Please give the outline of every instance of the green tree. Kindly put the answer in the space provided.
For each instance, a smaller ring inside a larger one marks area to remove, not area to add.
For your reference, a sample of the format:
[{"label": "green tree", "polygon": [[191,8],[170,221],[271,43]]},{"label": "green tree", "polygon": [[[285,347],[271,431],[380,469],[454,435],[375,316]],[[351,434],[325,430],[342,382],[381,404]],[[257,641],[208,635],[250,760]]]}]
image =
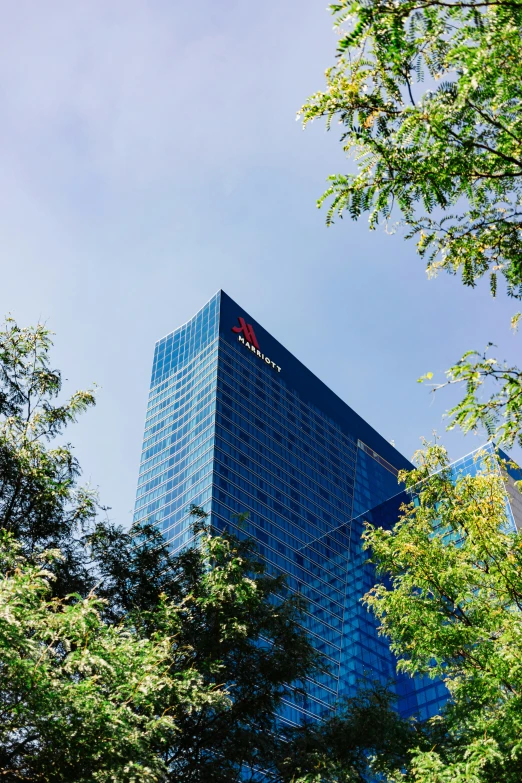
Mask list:
[{"label": "green tree", "polygon": [[368,525],[364,541],[383,580],[368,593],[364,601],[380,620],[380,631],[387,636],[404,672],[443,678],[452,698],[442,717],[431,722],[444,726],[445,735],[430,747],[412,745],[412,758],[407,771],[401,769],[390,779],[426,783],[460,780],[470,783],[514,783],[522,778],[522,541],[518,534],[509,532],[503,476],[486,455],[476,475],[452,476],[445,450],[436,443],[417,455],[418,468],[402,476],[415,499],[403,508],[402,517],[391,532]]},{"label": "green tree", "polygon": [[[490,355],[492,344],[483,352],[467,351],[460,360],[446,372],[446,382],[434,385],[433,391],[455,384],[464,386],[465,393],[461,400],[448,412],[451,419],[448,429],[453,429],[458,426],[466,433],[470,432],[485,431],[490,439],[510,450],[515,445],[522,446],[522,372],[517,366],[503,362]],[[418,381],[432,380],[433,374],[428,373]]]},{"label": "green tree", "polygon": [[[299,623],[299,604],[290,597],[274,601],[274,591],[283,589],[282,581],[267,577],[249,542],[203,532],[197,546],[172,559],[166,548],[156,556],[169,568],[169,580],[162,585],[167,589],[153,600],[121,602],[119,618],[99,595],[55,597],[52,590],[53,572],[46,567],[61,554],[56,550],[28,559],[12,536],[3,530],[0,545],[0,700],[0,772],[4,779],[54,783],[65,781],[205,781],[262,780],[267,769],[276,773],[281,756],[287,752],[287,743],[278,730],[276,711],[294,679],[303,679],[314,671],[316,657]],[[118,549],[130,560],[134,556],[133,535],[122,533],[129,546],[125,551],[120,540]],[[150,544],[165,546],[152,537]]]},{"label": "green tree", "polygon": [[[219,683],[227,683],[226,692],[230,700],[225,709],[210,702],[198,710],[177,711],[177,732],[157,746],[169,770],[168,780],[198,781],[264,781],[268,778],[275,783],[354,781],[361,783],[374,775],[405,765],[411,745],[424,740],[416,724],[399,719],[392,693],[379,683],[362,686],[359,695],[345,702],[331,718],[294,729],[285,729],[276,717],[283,700],[321,665],[299,623],[303,606],[299,600],[286,594],[284,579],[267,575],[251,539],[241,539],[229,533],[211,531],[206,513],[194,506],[195,529],[200,535],[199,545],[173,557],[160,533],[152,526],[139,526],[128,532],[115,528],[100,527],[91,538],[111,621],[130,616],[149,634],[158,626],[157,604],[160,593],[180,608],[181,625],[176,639],[188,652],[187,659],[202,676],[204,687],[212,689]],[[370,757],[377,758],[370,767]]]},{"label": "green tree", "polygon": [[0,333],[0,529],[12,533],[22,548],[22,553],[36,562],[40,554],[49,549],[59,549],[62,557],[52,559],[48,564],[55,577],[51,585],[56,595],[78,592],[85,596],[93,585],[80,536],[95,520],[98,504],[95,492],[77,485],[80,468],[69,443],[52,444],[77,417],[96,402],[92,391],[77,391],[68,401],[57,403],[62,387],[61,372],[50,365],[51,334],[41,323],[35,328],[20,328],[10,317]]},{"label": "green tree", "polygon": [[264,771],[273,768],[285,745],[278,731],[276,714],[285,696],[291,696],[291,683],[303,681],[315,671],[319,660],[299,623],[303,606],[298,598],[286,594],[284,579],[268,575],[251,539],[242,540],[231,534],[212,531],[204,512],[194,507],[199,544],[172,557],[162,535],[153,527],[141,526],[127,533],[119,529],[99,528],[90,541],[103,578],[99,593],[108,597],[110,618],[131,617],[146,637],[162,629],[163,617],[156,609],[161,596],[177,608],[180,623],[175,640],[187,652],[182,667],[197,671],[206,690],[223,689],[229,700],[225,709],[211,701],[196,710],[189,702],[177,715],[177,729],[166,743],[162,738],[156,747],[170,773],[166,780],[191,782],[207,781],[262,780]]},{"label": "green tree", "polygon": [[[177,730],[176,709],[189,703],[195,711],[204,703],[223,704],[229,700],[223,690],[205,688],[200,675],[189,666],[174,665],[176,658],[183,659],[185,653],[169,634],[158,632],[147,637],[138,636],[131,624],[107,625],[101,618],[102,603],[96,596],[59,598],[53,596],[52,583],[55,578],[48,566],[61,555],[58,551],[43,553],[32,563],[23,555],[21,546],[5,529],[0,536],[0,770],[3,781],[55,781],[157,781],[165,779],[166,765],[155,749]],[[182,621],[176,607],[163,600],[156,611],[172,635]]]},{"label": "green tree", "polygon": [[[460,276],[464,285],[474,287],[487,275],[494,296],[501,276],[511,297],[522,297],[522,67],[519,55],[522,32],[522,3],[505,0],[341,0],[330,6],[340,33],[336,64],[326,72],[326,89],[310,97],[300,113],[305,125],[318,117],[341,124],[343,150],[355,162],[351,173],[334,175],[318,206],[328,202],[327,224],[346,214],[356,220],[366,212],[371,227],[397,220],[415,241],[431,278],[441,270]],[[451,692],[451,700],[443,715],[419,727],[406,764],[388,772],[388,780],[433,783],[456,780],[468,783],[514,783],[522,778],[522,683],[520,679],[522,562],[519,536],[506,532],[505,487],[494,465],[488,465],[475,477],[453,477],[444,450],[436,445],[419,454],[419,468],[403,477],[416,498],[392,532],[367,527],[366,544],[383,580],[366,596],[366,604],[378,617],[404,672],[442,677]],[[486,352],[468,351],[447,373],[446,384],[464,384],[465,395],[450,412],[450,427],[460,426],[466,433],[484,427],[489,438],[508,447],[522,444],[522,373],[519,367],[495,359],[489,345]],[[511,321],[515,331],[521,316],[518,312]]]},{"label": "green tree", "polygon": [[[427,260],[431,273],[443,268],[453,274],[460,270],[465,284],[474,286],[479,277],[488,272],[494,292],[498,272],[502,273],[512,294],[522,293],[522,211],[521,207],[522,145],[522,66],[519,55],[522,20],[522,4],[511,0],[401,0],[392,3],[387,0],[343,0],[330,6],[341,32],[336,65],[327,71],[327,89],[312,96],[301,111],[305,124],[317,117],[339,120],[344,129],[342,140],[346,153],[357,161],[358,174],[334,175],[325,198],[332,197],[328,220],[347,211],[354,218],[368,211],[371,225],[390,218],[396,205],[412,235],[418,235],[418,250]],[[440,218],[437,208],[445,212]]]},{"label": "green tree", "polygon": [[421,727],[413,721],[407,721],[400,718],[396,708],[395,698],[387,687],[377,682],[362,684],[356,696],[340,706],[337,713],[322,723],[308,724],[288,732],[286,746],[278,767],[281,783],[363,783],[391,775],[400,769],[404,769],[409,762],[411,749],[420,745],[429,749],[430,745]]},{"label": "green tree", "polygon": [[[330,176],[330,186],[318,203],[329,201],[327,224],[346,213],[355,219],[368,212],[370,227],[399,218],[409,237],[416,237],[418,253],[425,259],[430,277],[442,270],[461,275],[464,285],[475,286],[481,277],[488,274],[492,293],[496,293],[499,274],[504,278],[510,296],[522,296],[522,63],[519,56],[522,31],[522,3],[510,0],[341,0],[330,6],[340,32],[336,64],[326,71],[326,89],[311,96],[300,112],[305,124],[324,116],[329,129],[335,119],[342,127],[341,143],[348,157],[355,161],[356,172]],[[468,383],[464,400],[452,410],[453,424],[463,424],[468,431],[484,425],[490,435],[509,447],[517,440],[522,446],[522,373],[518,367],[506,367],[497,360],[470,351],[448,373],[448,383]],[[500,388],[489,401],[483,394],[490,380]]]}]

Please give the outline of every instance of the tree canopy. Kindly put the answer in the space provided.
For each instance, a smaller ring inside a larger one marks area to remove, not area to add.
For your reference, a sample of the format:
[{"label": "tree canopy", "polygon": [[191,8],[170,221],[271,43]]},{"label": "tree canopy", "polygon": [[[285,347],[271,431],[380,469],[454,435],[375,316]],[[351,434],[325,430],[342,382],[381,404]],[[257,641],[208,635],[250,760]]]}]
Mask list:
[{"label": "tree canopy", "polygon": [[418,468],[402,475],[412,495],[412,502],[404,506],[401,518],[390,532],[367,525],[365,545],[383,580],[365,596],[366,605],[380,618],[380,631],[387,636],[404,672],[442,678],[452,697],[442,715],[432,720],[425,730],[445,730],[430,747],[412,744],[408,770],[397,771],[390,779],[423,783],[460,780],[470,783],[514,783],[522,778],[522,546],[522,537],[509,525],[504,478],[495,458],[484,453],[477,457],[476,475],[467,474],[456,475],[450,468],[446,451],[436,443],[417,454]]},{"label": "tree canopy", "polygon": [[[368,213],[370,229],[382,222],[393,226],[396,221],[404,227],[408,238],[416,237],[418,254],[426,260],[429,277],[442,270],[461,277],[463,285],[475,287],[481,277],[488,276],[492,294],[496,295],[499,277],[503,278],[510,297],[522,297],[522,64],[519,53],[522,36],[522,3],[512,0],[342,0],[329,6],[340,34],[335,64],[326,71],[326,88],[312,95],[299,112],[305,125],[318,118],[325,118],[328,130],[336,121],[341,127],[341,144],[351,163],[351,171],[330,176],[330,185],[317,204],[328,203],[327,224],[346,214],[355,220]],[[515,443],[522,445],[522,371],[497,359],[489,352],[469,351],[448,370],[446,383],[434,385],[434,390],[453,383],[465,386],[465,396],[450,412],[452,426],[462,426],[465,432],[485,428],[488,436],[509,448]],[[515,327],[520,317],[518,312],[512,320]]]},{"label": "tree canopy", "polygon": [[[160,781],[166,765],[154,750],[156,744],[166,743],[177,730],[176,709],[164,710],[168,702],[179,708],[188,702],[197,710],[205,701],[218,707],[227,698],[224,693],[205,687],[197,670],[171,665],[181,650],[174,651],[168,634],[156,633],[148,637],[136,635],[132,624],[109,625],[102,620],[102,602],[95,595],[60,598],[53,596],[53,573],[47,566],[61,556],[58,550],[42,553],[34,564],[21,554],[22,546],[4,530],[0,539],[0,773],[6,781]],[[181,623],[174,607],[163,601],[157,612],[173,634]]]},{"label": "tree canopy", "polygon": [[318,117],[325,117],[329,128],[335,119],[343,127],[341,139],[346,154],[356,161],[357,173],[331,176],[331,185],[320,201],[330,199],[328,222],[346,212],[355,219],[367,211],[372,228],[380,219],[390,220],[396,207],[411,236],[416,236],[418,252],[426,258],[431,274],[443,269],[453,274],[460,272],[464,283],[472,286],[487,272],[494,293],[499,272],[504,276],[510,295],[522,295],[522,114],[522,66],[519,55],[522,24],[522,4],[513,0],[397,0],[343,0],[330,6],[340,32],[337,63],[326,71],[326,90],[313,94],[300,111],[305,124]]}]

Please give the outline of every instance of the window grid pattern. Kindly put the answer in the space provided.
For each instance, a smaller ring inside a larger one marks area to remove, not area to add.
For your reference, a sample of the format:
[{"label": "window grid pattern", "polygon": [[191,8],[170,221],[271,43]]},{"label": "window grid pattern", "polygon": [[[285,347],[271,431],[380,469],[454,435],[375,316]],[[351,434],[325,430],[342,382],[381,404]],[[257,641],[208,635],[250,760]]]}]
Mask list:
[{"label": "window grid pattern", "polygon": [[[326,716],[340,696],[349,693],[342,680],[349,674],[353,682],[366,678],[381,677],[384,681],[394,674],[394,661],[385,641],[378,638],[376,627],[365,609],[358,605],[364,580],[371,586],[373,578],[359,548],[357,553],[361,562],[353,566],[351,548],[353,533],[351,521],[355,506],[366,509],[397,493],[397,475],[374,452],[341,430],[339,426],[316,407],[310,405],[279,376],[275,376],[248,353],[221,340],[218,370],[214,486],[212,507],[214,522],[218,526],[234,524],[234,516],[248,511],[248,519],[237,533],[254,537],[270,572],[285,574],[289,589],[303,596],[309,605],[304,623],[316,648],[323,656],[325,672],[306,685],[306,696],[287,700],[281,717],[291,723]],[[358,634],[364,637],[356,650],[351,642]],[[354,607],[359,621],[354,632]]]},{"label": "window grid pattern", "polygon": [[215,430],[215,412],[218,354],[219,298],[219,293],[188,322],[158,342],[155,348],[134,516],[134,522],[147,521],[160,527],[175,552],[190,541],[191,533],[189,511],[192,502],[210,511],[211,503]]},{"label": "window grid pattern", "polygon": [[[308,603],[303,623],[323,660],[324,670],[307,683],[305,696],[289,695],[280,717],[293,724],[327,715],[340,697],[353,695],[362,680],[394,681],[401,714],[431,714],[446,697],[442,683],[414,680],[398,673],[386,640],[378,636],[376,622],[359,600],[377,579],[360,542],[365,520],[390,528],[396,521],[404,494],[398,491],[397,469],[375,451],[309,401],[304,388],[291,388],[283,373],[275,373],[242,346],[219,336],[220,297],[218,293],[194,318],[156,344],[135,508],[135,520],[154,522],[162,531],[175,552],[191,541],[190,503],[196,503],[211,512],[216,528],[235,526],[239,536],[253,536],[270,573],[285,573],[289,590],[301,595]],[[236,517],[247,512],[247,521],[239,525]]]}]

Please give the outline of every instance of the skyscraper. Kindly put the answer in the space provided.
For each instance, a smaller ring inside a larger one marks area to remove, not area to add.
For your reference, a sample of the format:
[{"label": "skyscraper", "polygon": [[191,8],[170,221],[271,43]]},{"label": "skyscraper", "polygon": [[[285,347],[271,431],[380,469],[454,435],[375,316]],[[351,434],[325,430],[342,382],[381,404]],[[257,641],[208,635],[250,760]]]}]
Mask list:
[{"label": "skyscraper", "polygon": [[[326,715],[340,697],[354,695],[362,678],[393,682],[401,714],[435,715],[448,696],[442,682],[399,675],[385,639],[378,636],[375,621],[359,600],[376,581],[360,541],[365,520],[390,528],[398,519],[400,504],[411,499],[398,485],[397,472],[412,465],[224,292],[220,291],[188,322],[157,342],[155,349],[134,520],[148,520],[159,526],[175,553],[191,542],[190,505],[194,502],[211,514],[214,527],[235,526],[239,514],[249,514],[237,534],[252,536],[270,571],[285,574],[289,588],[303,596],[309,604],[304,623],[316,648],[324,655],[325,672],[307,684],[307,695],[287,701],[282,718],[293,723]],[[511,529],[522,529],[522,503],[512,481],[520,476],[515,469],[506,480],[506,500]],[[453,463],[454,474],[475,472],[479,464],[472,454]]]},{"label": "skyscraper", "polygon": [[[411,467],[408,461],[226,294],[220,291],[188,322],[156,343],[134,519],[152,521],[160,528],[175,552],[190,542],[190,503],[198,504],[211,514],[214,526],[234,525],[238,514],[249,513],[239,535],[253,536],[270,570],[285,573],[289,588],[303,595],[309,606],[304,622],[317,649],[322,653],[328,672],[307,684],[307,696],[286,705],[283,718],[294,723],[326,714],[339,697],[354,692],[361,677],[369,676],[387,681],[395,676],[394,660],[385,641],[377,636],[374,619],[357,603],[373,575],[360,549],[360,532],[351,521],[398,493],[397,470]],[[391,502],[390,522],[395,521],[397,508]],[[398,683],[399,697],[411,699],[411,692],[401,693]]]}]

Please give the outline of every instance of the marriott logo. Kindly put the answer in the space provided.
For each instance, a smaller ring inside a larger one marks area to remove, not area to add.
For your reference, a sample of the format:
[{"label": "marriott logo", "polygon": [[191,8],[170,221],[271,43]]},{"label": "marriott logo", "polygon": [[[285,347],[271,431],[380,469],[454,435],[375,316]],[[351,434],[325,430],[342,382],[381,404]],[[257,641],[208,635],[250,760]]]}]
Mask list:
[{"label": "marriott logo", "polygon": [[279,366],[268,357],[261,350],[252,325],[247,323],[243,317],[238,317],[239,325],[232,327],[232,331],[238,335],[238,341],[268,365],[269,365],[280,374],[282,368]]}]

